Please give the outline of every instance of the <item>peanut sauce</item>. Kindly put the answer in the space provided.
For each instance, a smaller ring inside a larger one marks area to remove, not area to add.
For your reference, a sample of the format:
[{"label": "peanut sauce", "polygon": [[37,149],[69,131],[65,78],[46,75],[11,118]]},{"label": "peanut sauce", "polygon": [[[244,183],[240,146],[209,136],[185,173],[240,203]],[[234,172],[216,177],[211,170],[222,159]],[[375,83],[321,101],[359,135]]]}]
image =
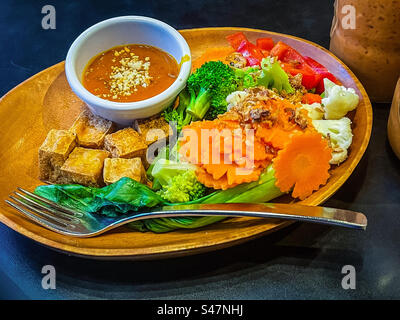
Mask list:
[{"label": "peanut sauce", "polygon": [[132,102],[144,100],[157,95],[166,90],[177,79],[179,72],[179,67],[177,62],[172,56],[158,48],[149,45],[133,44],[128,45],[117,46],[99,54],[90,61],[83,72],[82,81],[85,88],[93,94],[103,99],[118,102]]}]

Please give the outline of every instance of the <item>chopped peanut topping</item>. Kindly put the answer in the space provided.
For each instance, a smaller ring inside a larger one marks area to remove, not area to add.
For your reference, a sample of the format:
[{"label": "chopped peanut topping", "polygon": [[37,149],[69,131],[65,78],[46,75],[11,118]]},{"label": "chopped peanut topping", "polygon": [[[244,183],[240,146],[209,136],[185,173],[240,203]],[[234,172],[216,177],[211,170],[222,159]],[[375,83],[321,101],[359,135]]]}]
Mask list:
[{"label": "chopped peanut topping", "polygon": [[[147,87],[151,82],[152,78],[149,74],[150,62],[150,58],[146,57],[145,62],[133,53],[130,53],[130,57],[126,57],[119,60],[120,66],[111,66],[112,70],[109,83],[110,87],[110,91],[113,95],[112,98],[116,99],[120,96],[128,96],[137,90],[137,86]],[[117,57],[124,53],[130,52],[129,48],[126,47],[120,51],[115,51],[113,55]]]}]

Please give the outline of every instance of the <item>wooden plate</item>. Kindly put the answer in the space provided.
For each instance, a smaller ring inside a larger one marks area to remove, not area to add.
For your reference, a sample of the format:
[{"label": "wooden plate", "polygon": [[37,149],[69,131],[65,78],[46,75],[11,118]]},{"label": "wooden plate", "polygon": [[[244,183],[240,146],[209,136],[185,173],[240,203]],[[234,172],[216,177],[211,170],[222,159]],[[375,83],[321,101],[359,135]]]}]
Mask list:
[{"label": "wooden plate", "polygon": [[[93,238],[76,238],[63,236],[48,230],[28,220],[5,204],[9,194],[19,186],[31,190],[41,183],[38,179],[37,151],[50,128],[68,129],[84,104],[71,91],[67,82],[64,71],[64,63],[62,62],[35,75],[13,89],[0,100],[0,153],[0,221],[16,231],[38,242],[55,249],[72,254],[95,258],[122,259],[155,259],[210,251],[240,243],[287,226],[291,222],[274,219],[268,220],[252,218],[234,218],[196,230],[182,230],[161,234],[135,232],[122,227],[112,232]],[[309,205],[318,205],[330,197],[348,178],[360,160],[367,146],[370,136],[372,124],[372,108],[368,97],[363,87],[350,70],[327,50],[311,42],[290,36],[259,30],[239,28],[205,28],[181,31],[192,51],[193,58],[199,56],[206,48],[214,46],[226,46],[225,36],[237,31],[243,31],[253,42],[258,37],[272,37],[275,41],[282,40],[297,49],[300,53],[315,59],[324,65],[347,87],[355,88],[361,98],[360,103],[353,117],[354,129],[354,137],[349,158],[340,166],[332,170],[332,175],[326,185],[301,203]]]}]

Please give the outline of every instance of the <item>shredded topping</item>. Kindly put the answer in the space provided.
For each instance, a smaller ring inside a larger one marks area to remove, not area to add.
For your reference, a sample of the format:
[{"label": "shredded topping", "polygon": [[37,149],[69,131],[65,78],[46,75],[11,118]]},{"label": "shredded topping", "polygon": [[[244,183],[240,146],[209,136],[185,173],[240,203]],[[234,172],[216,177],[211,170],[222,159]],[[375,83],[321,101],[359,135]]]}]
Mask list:
[{"label": "shredded topping", "polygon": [[119,60],[120,66],[111,66],[112,70],[109,83],[110,87],[110,91],[113,95],[112,98],[116,99],[120,96],[128,96],[137,90],[138,86],[146,87],[152,82],[152,78],[149,74],[150,62],[150,58],[146,56],[145,61],[139,59],[139,57],[129,50],[130,49],[126,47],[120,51],[115,51],[113,56],[118,57],[124,53],[129,53],[129,57],[126,57]]}]

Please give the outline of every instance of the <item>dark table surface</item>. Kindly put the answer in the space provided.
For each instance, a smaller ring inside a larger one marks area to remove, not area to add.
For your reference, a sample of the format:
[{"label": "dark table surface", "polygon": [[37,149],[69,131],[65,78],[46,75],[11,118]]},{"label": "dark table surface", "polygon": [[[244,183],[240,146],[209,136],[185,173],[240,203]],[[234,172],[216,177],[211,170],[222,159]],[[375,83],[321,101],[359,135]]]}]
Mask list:
[{"label": "dark table surface", "polygon": [[[0,225],[0,298],[59,299],[89,299],[93,298],[138,299],[325,299],[400,298],[399,255],[400,231],[400,161],[396,159],[387,141],[386,126],[389,109],[389,104],[374,104],[374,122],[371,141],[364,157],[347,182],[325,205],[365,212],[369,223],[366,232],[299,223],[268,236],[234,247],[210,253],[189,257],[147,262],[119,262],[86,260],[51,251],[18,234],[4,225]],[[87,27],[106,18],[123,15],[143,15],[158,18],[179,29],[212,26],[243,26],[281,32],[305,38],[325,47],[329,47],[329,33],[333,12],[333,1],[299,1],[295,0],[277,1],[238,0],[170,1],[19,1],[1,0],[0,5],[0,96],[23,80],[64,59],[70,44]],[[41,7],[50,3],[56,7],[56,30],[42,30],[41,25]],[[56,269],[56,290],[44,290],[41,285],[42,277],[41,270],[44,265],[53,265]],[[343,275],[341,271],[344,265],[353,265],[356,271],[356,290],[344,290],[341,285]]]}]

